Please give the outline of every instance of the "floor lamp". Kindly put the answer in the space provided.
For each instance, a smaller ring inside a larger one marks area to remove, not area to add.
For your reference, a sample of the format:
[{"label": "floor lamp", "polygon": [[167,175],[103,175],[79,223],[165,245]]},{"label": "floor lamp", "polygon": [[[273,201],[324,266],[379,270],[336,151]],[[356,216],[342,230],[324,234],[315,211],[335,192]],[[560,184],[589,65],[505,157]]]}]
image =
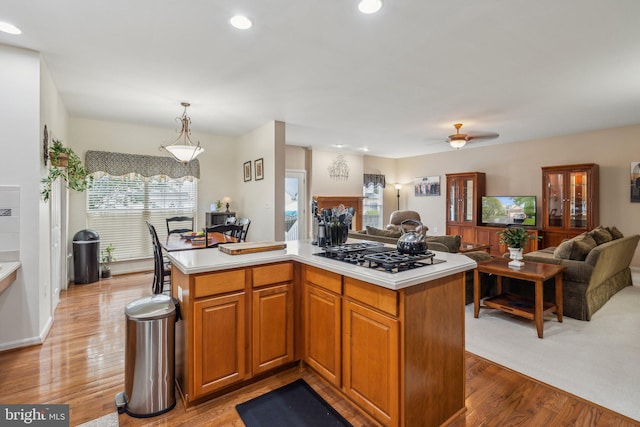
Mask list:
[{"label": "floor lamp", "polygon": [[402,185],[400,184],[395,184],[395,187],[397,191],[397,209],[399,212],[400,208],[400,190],[402,187]]}]

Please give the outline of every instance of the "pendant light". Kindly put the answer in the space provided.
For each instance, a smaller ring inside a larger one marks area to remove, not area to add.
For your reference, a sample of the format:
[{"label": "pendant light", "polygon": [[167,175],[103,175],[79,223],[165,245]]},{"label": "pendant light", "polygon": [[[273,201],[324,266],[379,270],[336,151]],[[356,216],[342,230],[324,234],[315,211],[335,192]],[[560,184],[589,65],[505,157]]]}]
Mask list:
[{"label": "pendant light", "polygon": [[194,159],[204,151],[200,146],[200,141],[195,145],[191,142],[190,135],[191,133],[189,128],[191,121],[186,112],[187,108],[191,105],[185,101],[180,104],[184,107],[184,111],[181,117],[175,119],[181,123],[180,136],[171,144],[167,146],[161,145],[161,148],[165,150],[176,160],[183,163],[187,163]]}]

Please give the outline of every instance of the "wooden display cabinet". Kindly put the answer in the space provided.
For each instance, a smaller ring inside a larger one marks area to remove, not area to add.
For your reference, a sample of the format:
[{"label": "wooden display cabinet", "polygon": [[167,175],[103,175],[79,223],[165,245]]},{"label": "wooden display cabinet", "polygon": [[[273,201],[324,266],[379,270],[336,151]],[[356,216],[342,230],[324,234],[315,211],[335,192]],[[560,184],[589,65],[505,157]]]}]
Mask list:
[{"label": "wooden display cabinet", "polygon": [[574,237],[586,231],[593,230],[599,223],[599,166],[595,164],[573,164],[569,165],[542,167],[542,228],[544,232],[544,247],[557,246],[565,239]]},{"label": "wooden display cabinet", "polygon": [[458,235],[462,236],[462,241],[474,242],[476,238],[475,232],[475,228],[478,224],[481,213],[481,198],[485,193],[485,187],[486,177],[485,173],[478,172],[446,174],[446,204],[447,208],[446,219],[446,235]]}]

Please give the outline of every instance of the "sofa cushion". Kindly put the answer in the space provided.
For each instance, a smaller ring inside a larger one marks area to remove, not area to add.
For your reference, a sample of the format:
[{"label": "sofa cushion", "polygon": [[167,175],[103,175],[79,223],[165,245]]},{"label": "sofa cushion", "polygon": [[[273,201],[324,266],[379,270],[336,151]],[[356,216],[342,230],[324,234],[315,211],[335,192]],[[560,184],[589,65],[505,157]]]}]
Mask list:
[{"label": "sofa cushion", "polygon": [[571,239],[564,241],[558,245],[555,249],[553,253],[554,257],[560,259],[570,259],[571,254],[573,250],[574,243],[575,242]]},{"label": "sofa cushion", "polygon": [[448,252],[453,253],[458,253],[461,243],[461,235],[444,235],[442,236],[426,236],[427,243],[434,242],[444,244],[448,248]]},{"label": "sofa cushion", "polygon": [[613,240],[612,234],[608,230],[601,226],[599,226],[594,229],[588,233],[595,241],[597,245],[599,245]]},{"label": "sofa cushion", "polygon": [[386,237],[395,238],[399,238],[403,232],[399,231],[389,230],[384,230],[369,226],[366,226],[366,232],[368,235]]},{"label": "sofa cushion", "polygon": [[624,236],[623,233],[618,230],[617,227],[613,226],[614,227],[606,227],[606,230],[609,231],[612,236],[612,237],[614,240],[625,237]]},{"label": "sofa cushion", "polygon": [[554,257],[561,259],[567,259],[571,260],[584,261],[591,250],[597,246],[595,239],[592,236],[585,232],[580,235],[575,237],[572,239],[562,242],[554,251]]}]

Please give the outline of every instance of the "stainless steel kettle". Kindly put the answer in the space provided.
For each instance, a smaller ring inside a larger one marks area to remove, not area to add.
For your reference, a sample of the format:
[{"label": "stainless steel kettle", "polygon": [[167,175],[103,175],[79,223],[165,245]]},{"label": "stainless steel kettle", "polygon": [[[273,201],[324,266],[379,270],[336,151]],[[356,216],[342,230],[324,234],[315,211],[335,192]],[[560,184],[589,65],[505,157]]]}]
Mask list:
[{"label": "stainless steel kettle", "polygon": [[413,229],[406,232],[404,224],[409,223],[413,223],[417,226],[422,226],[422,222],[412,219],[408,219],[401,222],[400,226],[403,234],[398,238],[397,245],[397,249],[400,253],[413,255],[426,253],[428,248],[425,235]]}]

